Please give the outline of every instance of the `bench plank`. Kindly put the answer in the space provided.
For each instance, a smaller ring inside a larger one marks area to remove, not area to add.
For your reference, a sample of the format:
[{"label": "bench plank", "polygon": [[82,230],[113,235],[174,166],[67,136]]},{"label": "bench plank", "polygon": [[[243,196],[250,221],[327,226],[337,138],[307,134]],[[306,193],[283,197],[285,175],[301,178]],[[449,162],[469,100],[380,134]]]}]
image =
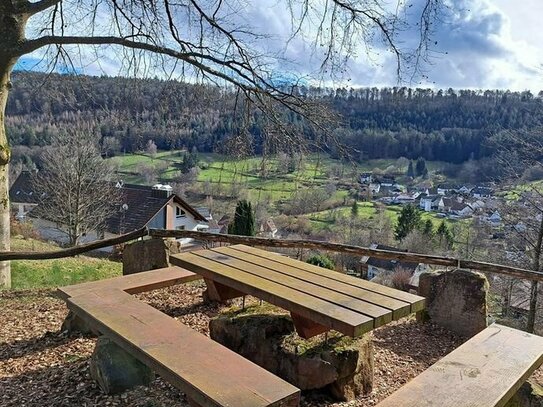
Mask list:
[{"label": "bench plank", "polygon": [[190,399],[202,406],[230,406],[249,407],[280,406],[285,407],[299,405],[300,390],[223,346],[124,292],[116,290],[101,290],[75,296],[67,300],[68,307],[79,315],[99,331],[113,339],[116,343],[188,395]]},{"label": "bench plank", "polygon": [[359,299],[363,298],[364,301],[392,311],[393,320],[409,315],[410,311],[410,304],[406,302],[392,298],[358,287],[353,286],[318,274],[308,272],[304,270],[251,254],[236,250],[234,247],[224,247],[211,250],[227,255],[257,266],[261,266],[285,275],[294,277],[306,282],[328,289],[335,292],[347,295],[353,298]]},{"label": "bench plank", "polygon": [[233,249],[268,259],[303,270],[326,278],[370,291],[401,301],[411,304],[411,312],[415,312],[423,310],[425,306],[425,302],[424,298],[419,296],[398,290],[365,280],[346,275],[342,273],[329,271],[320,267],[316,266],[290,258],[277,253],[271,252],[244,245],[229,246]]},{"label": "bench plank", "polygon": [[290,311],[315,322],[329,327],[347,335],[355,337],[372,330],[374,326],[373,319],[345,308],[341,307],[307,294],[255,275],[242,272],[238,269],[197,255],[193,252],[173,255],[169,258],[173,264],[190,269],[206,278],[256,297]]},{"label": "bench plank", "polygon": [[446,407],[469,406],[485,407],[504,406],[531,374],[543,361],[543,338],[494,323],[449,354],[380,403],[377,407],[426,407],[435,406]]},{"label": "bench plank", "polygon": [[185,283],[203,278],[201,276],[180,267],[174,266],[170,267],[158,269],[102,280],[84,283],[58,288],[57,293],[63,300],[91,291],[103,289],[117,289],[132,294],[134,294]]}]

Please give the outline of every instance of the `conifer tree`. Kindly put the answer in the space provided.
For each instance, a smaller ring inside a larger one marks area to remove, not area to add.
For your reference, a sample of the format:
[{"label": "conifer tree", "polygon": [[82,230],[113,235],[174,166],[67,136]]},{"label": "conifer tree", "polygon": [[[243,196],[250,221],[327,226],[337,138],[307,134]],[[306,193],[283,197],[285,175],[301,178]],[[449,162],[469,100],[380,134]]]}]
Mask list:
[{"label": "conifer tree", "polygon": [[423,157],[419,157],[417,160],[415,168],[416,174],[416,176],[421,176],[426,177],[428,173],[425,160]]},{"label": "conifer tree", "polygon": [[407,175],[408,177],[415,178],[415,172],[414,170],[412,161],[410,161],[408,166]]},{"label": "conifer tree", "polygon": [[452,234],[449,229],[444,220],[443,220],[439,226],[437,230],[437,235],[439,239],[439,243],[441,246],[444,242],[448,248],[451,248],[453,244],[453,238]]},{"label": "conifer tree", "polygon": [[427,219],[424,223],[424,225],[422,231],[425,236],[432,237],[434,233],[433,228],[433,222],[430,220],[432,219]]},{"label": "conifer tree", "polygon": [[420,227],[421,223],[421,215],[418,209],[414,206],[409,204],[403,207],[399,217],[398,222],[395,228],[395,239],[399,241],[403,240],[409,233],[416,229]]},{"label": "conifer tree", "polygon": [[353,202],[351,209],[351,215],[353,218],[357,218],[359,213],[359,209],[358,204],[356,198]]},{"label": "conifer tree", "polygon": [[246,236],[253,236],[256,234],[255,225],[255,216],[252,207],[251,203],[246,200],[240,200],[237,204],[234,217],[234,221],[229,225],[228,232],[230,234]]}]

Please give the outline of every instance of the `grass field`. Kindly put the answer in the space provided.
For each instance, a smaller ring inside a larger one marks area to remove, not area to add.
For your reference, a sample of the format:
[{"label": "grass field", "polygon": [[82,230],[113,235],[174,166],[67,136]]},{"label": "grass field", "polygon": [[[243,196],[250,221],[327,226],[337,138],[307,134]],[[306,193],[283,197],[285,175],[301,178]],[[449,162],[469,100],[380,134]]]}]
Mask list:
[{"label": "grass field", "polygon": [[[397,165],[397,160],[391,159],[368,160],[356,165],[332,159],[325,155],[309,155],[296,165],[296,170],[288,173],[279,170],[280,162],[277,157],[253,157],[241,159],[232,159],[226,156],[212,153],[198,154],[200,169],[195,187],[200,192],[207,191],[214,195],[237,195],[240,190],[244,190],[248,199],[254,202],[262,200],[273,203],[291,199],[296,192],[305,188],[314,188],[323,187],[332,182],[338,185],[337,191],[330,199],[342,200],[348,193],[349,185],[356,183],[360,172],[377,169],[384,170],[392,165]],[[141,173],[142,165],[155,168],[161,182],[176,182],[179,172],[174,164],[181,162],[184,153],[180,151],[160,152],[153,156],[145,154],[133,154],[115,157],[111,160],[119,170],[119,175],[125,182],[145,184],[145,180]],[[427,162],[429,170],[435,171],[443,166],[443,162]],[[401,172],[405,172],[406,168],[396,168]]]},{"label": "grass field", "polygon": [[[78,257],[50,260],[41,260],[37,261],[25,260],[15,260],[11,262],[12,276],[12,289],[50,288],[113,277],[122,274],[122,264],[104,259],[100,259],[84,256],[76,256]],[[11,246],[13,251],[49,251],[58,249],[58,246],[32,239],[12,238]]]},{"label": "grass field", "polygon": [[[333,209],[306,214],[311,223],[312,227],[317,231],[329,230],[333,229],[335,222],[338,217],[347,217],[351,216],[351,206],[344,206]],[[423,221],[430,219],[436,231],[443,219],[449,228],[456,224],[466,225],[470,222],[466,220],[454,220],[437,217],[435,213],[421,212],[421,217]],[[365,220],[372,220],[377,213],[374,202],[358,202],[358,218]],[[397,205],[384,205],[385,213],[390,219],[393,227],[396,223],[401,210],[401,206]]]}]

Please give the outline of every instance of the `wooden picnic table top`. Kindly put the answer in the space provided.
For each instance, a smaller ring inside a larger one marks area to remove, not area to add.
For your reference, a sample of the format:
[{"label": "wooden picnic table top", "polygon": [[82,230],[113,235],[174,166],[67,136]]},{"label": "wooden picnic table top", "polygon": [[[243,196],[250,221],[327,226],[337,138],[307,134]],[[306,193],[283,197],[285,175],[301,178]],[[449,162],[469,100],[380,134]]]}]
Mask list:
[{"label": "wooden picnic table top", "polygon": [[203,276],[206,280],[261,299],[285,309],[297,316],[327,328],[336,330],[348,336],[357,337],[375,328],[424,308],[424,298],[422,297],[312,265],[275,253],[243,245],[232,246],[172,255],[170,259],[171,263]]}]

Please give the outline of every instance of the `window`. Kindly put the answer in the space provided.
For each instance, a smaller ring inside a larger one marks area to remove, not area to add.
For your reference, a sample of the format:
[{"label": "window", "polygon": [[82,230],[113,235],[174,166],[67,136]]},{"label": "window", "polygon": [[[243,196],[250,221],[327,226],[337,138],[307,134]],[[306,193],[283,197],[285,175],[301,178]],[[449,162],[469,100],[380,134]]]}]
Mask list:
[{"label": "window", "polygon": [[176,207],[176,218],[179,218],[186,217],[186,215],[185,211],[183,211],[180,207]]},{"label": "window", "polygon": [[179,225],[181,226],[177,226],[176,229],[177,230],[185,230],[185,225]]}]

